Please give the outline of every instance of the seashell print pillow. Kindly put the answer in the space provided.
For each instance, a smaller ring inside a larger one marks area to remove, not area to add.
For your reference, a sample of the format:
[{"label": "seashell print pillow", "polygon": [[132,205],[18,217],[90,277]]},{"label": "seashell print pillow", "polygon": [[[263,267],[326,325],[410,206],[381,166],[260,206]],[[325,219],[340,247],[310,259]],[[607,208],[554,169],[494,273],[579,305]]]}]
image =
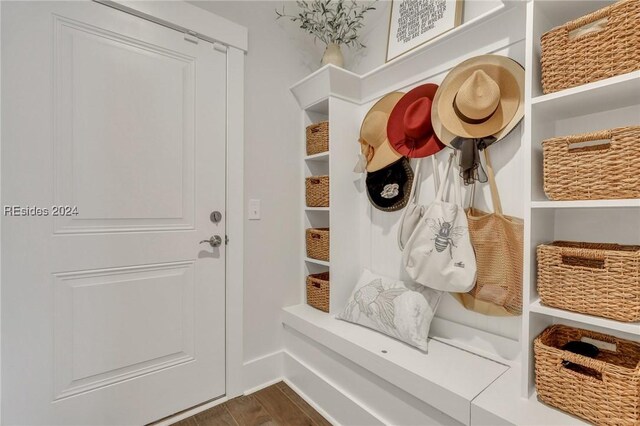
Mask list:
[{"label": "seashell print pillow", "polygon": [[427,352],[428,336],[431,322],[441,298],[443,292],[410,282],[405,282],[377,275],[365,269],[359,279],[344,310],[337,318],[343,320],[365,326],[402,341],[423,351]]}]

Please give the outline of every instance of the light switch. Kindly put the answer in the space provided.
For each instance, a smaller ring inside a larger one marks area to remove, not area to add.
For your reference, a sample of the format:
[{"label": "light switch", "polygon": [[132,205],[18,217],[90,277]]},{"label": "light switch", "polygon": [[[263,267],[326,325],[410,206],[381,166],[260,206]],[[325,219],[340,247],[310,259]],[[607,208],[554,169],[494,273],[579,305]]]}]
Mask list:
[{"label": "light switch", "polygon": [[260,200],[258,199],[251,199],[249,200],[249,204],[248,219],[251,220],[260,220]]}]

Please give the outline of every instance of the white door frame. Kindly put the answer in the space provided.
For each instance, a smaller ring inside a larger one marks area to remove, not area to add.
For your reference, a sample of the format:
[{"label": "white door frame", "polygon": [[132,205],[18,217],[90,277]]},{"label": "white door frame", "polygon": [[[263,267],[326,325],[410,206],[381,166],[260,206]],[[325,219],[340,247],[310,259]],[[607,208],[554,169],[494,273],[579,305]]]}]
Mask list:
[{"label": "white door frame", "polygon": [[229,243],[226,252],[226,367],[226,390],[224,399],[229,399],[243,394],[243,245],[244,190],[243,181],[244,133],[244,55],[248,48],[248,32],[246,28],[204,10],[181,1],[115,1],[95,0],[106,5],[174,29],[188,33],[192,37],[196,37],[216,44],[215,49],[225,49],[227,53],[227,78],[226,161],[227,166],[226,193],[226,226]]}]

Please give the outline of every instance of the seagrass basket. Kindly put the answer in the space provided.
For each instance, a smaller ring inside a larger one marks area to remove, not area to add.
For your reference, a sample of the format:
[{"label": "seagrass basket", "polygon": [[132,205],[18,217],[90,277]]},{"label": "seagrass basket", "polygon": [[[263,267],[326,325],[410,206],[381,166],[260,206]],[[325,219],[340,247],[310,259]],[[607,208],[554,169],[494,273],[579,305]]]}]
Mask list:
[{"label": "seagrass basket", "polygon": [[[640,126],[629,126],[595,132],[548,139],[542,142],[544,157],[544,190],[548,198],[555,200],[619,199],[628,198],[640,198]],[[591,141],[599,141],[596,146]],[[575,146],[585,144],[590,146]]]},{"label": "seagrass basket", "polygon": [[311,155],[329,151],[329,121],[324,121],[308,126],[306,129],[306,149],[307,155]]},{"label": "seagrass basket", "polygon": [[541,68],[543,93],[549,93],[627,73],[640,69],[640,0],[623,0],[555,28],[541,36]]},{"label": "seagrass basket", "polygon": [[538,266],[537,287],[541,302],[546,305],[571,311],[603,317],[626,322],[640,321],[640,246],[596,243],[557,241],[550,244],[542,244],[537,247],[537,262]]},{"label": "seagrass basket", "polygon": [[330,277],[329,272],[322,272],[324,273],[310,274],[306,280],[306,292],[307,304],[315,308],[325,312],[329,312],[330,294]]},{"label": "seagrass basket", "polygon": [[[587,420],[597,425],[637,426],[640,422],[640,344],[606,335],[562,325],[553,325],[545,330],[534,342],[536,385],[538,397],[541,401]],[[599,353],[594,359],[560,349],[568,341],[582,341],[593,344],[599,348]]]},{"label": "seagrass basket", "polygon": [[306,178],[305,184],[306,188],[306,205],[309,207],[329,207],[329,176],[325,175],[323,176],[313,176]]},{"label": "seagrass basket", "polygon": [[330,235],[329,228],[310,228],[306,230],[306,249],[307,257],[320,260],[329,261],[330,245]]}]

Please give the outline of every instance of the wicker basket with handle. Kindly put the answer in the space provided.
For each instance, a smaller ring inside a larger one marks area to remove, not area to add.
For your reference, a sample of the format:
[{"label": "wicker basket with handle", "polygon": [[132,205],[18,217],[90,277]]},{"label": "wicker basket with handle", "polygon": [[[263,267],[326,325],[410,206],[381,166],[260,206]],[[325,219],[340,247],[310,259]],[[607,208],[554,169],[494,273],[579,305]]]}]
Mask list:
[{"label": "wicker basket with handle", "polygon": [[[640,424],[640,343],[625,340],[602,334],[561,325],[553,325],[545,330],[534,342],[536,386],[539,398],[544,402],[578,416],[598,425],[624,425],[635,426]],[[599,353],[594,359],[564,350],[559,349],[569,341],[584,341],[599,347]]]},{"label": "wicker basket with handle", "polygon": [[330,277],[329,272],[321,272],[323,273],[311,274],[306,278],[306,292],[307,304],[315,308],[325,312],[329,312],[330,296]]},{"label": "wicker basket with handle", "polygon": [[[628,126],[590,133],[548,139],[542,142],[544,154],[544,191],[551,200],[620,199],[625,198],[640,198],[640,175],[639,171],[640,157],[640,126]],[[574,145],[592,141],[608,141],[597,145],[578,147]]]},{"label": "wicker basket with handle", "polygon": [[313,176],[306,178],[305,187],[306,185],[306,205],[309,207],[329,207],[329,176],[323,175],[325,176]]},{"label": "wicker basket with handle", "polygon": [[640,246],[611,244],[557,241],[550,244],[543,244],[537,247],[537,261],[538,265],[537,288],[542,303],[552,307],[628,322],[640,321]]},{"label": "wicker basket with handle", "polygon": [[544,93],[549,93],[627,73],[640,69],[640,0],[623,0],[604,8],[555,28],[541,36],[541,61],[542,83]]},{"label": "wicker basket with handle", "polygon": [[328,151],[329,149],[329,121],[324,121],[308,126],[306,129],[306,149],[307,155],[312,155]]},{"label": "wicker basket with handle", "polygon": [[329,228],[310,228],[306,230],[306,249],[307,257],[320,260],[329,261],[330,257],[330,235]]}]

